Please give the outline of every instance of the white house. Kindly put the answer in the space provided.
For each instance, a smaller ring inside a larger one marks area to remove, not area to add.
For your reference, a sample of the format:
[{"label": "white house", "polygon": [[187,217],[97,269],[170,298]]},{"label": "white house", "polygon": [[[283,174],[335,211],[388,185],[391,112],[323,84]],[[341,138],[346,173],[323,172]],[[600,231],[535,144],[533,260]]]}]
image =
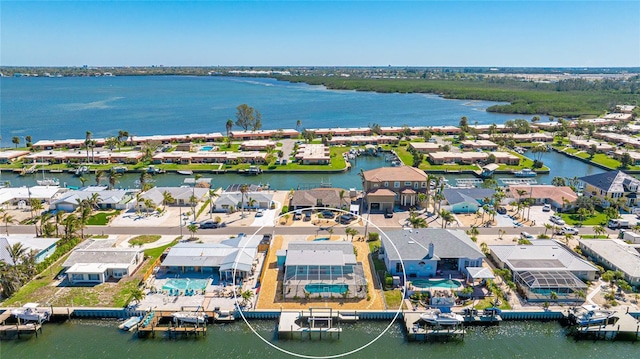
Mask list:
[{"label": "white house", "polygon": [[467,235],[462,230],[424,228],[426,229],[419,229],[388,231],[386,235],[381,235],[382,245],[380,249],[380,255],[384,261],[389,272],[395,276],[402,276],[404,263],[404,268],[407,278],[428,278],[436,276],[438,270],[456,270],[465,275],[469,274],[466,267],[481,267],[485,256]]},{"label": "white house", "polygon": [[214,211],[219,212],[229,212],[232,208],[239,209],[243,208],[248,209],[270,209],[273,202],[273,194],[261,191],[257,191],[253,192],[248,192],[243,195],[241,192],[223,192],[219,197],[215,199],[214,205],[215,207]]},{"label": "white house", "polygon": [[131,276],[142,263],[144,259],[144,253],[138,249],[111,247],[116,241],[106,240],[97,241],[89,240],[80,247],[74,250],[63,264],[68,281],[73,284],[80,283],[94,283],[98,284],[103,283],[111,278],[118,279],[128,275]]},{"label": "white house", "polygon": [[101,209],[125,209],[133,207],[133,191],[123,189],[107,190],[106,187],[100,186],[91,186],[79,190],[69,191],[56,200],[51,203],[51,209],[60,210],[67,212],[74,212],[79,206],[80,201],[92,198],[96,193],[98,196],[98,207]]}]

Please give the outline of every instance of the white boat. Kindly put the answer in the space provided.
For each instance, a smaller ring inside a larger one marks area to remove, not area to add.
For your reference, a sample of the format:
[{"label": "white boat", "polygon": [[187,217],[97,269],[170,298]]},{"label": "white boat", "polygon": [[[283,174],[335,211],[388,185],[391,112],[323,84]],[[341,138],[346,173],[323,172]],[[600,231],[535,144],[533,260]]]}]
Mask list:
[{"label": "white boat", "polygon": [[207,314],[200,312],[173,312],[172,315],[175,322],[191,323],[198,324],[204,324],[207,319]]},{"label": "white boat", "polygon": [[59,186],[59,180],[54,178],[44,178],[41,180],[36,180],[37,184],[41,186]]},{"label": "white boat", "polygon": [[600,309],[597,305],[584,305],[580,308],[575,310],[575,313],[572,314],[575,322],[577,325],[582,326],[600,325],[605,323],[613,316],[614,312]]},{"label": "white boat", "polygon": [[74,174],[76,176],[81,176],[84,174],[90,173],[89,172],[89,167],[87,166],[81,166],[77,168]]},{"label": "white boat", "polygon": [[139,322],[143,319],[143,316],[132,316],[121,324],[119,325],[119,329],[127,331],[129,331],[135,328]]},{"label": "white boat", "polygon": [[537,175],[538,174],[534,171],[528,168],[523,168],[522,170],[514,172],[515,176],[518,177],[536,177]]},{"label": "white boat", "polygon": [[177,173],[183,175],[193,175],[193,171],[189,170],[178,170]]},{"label": "white boat", "polygon": [[45,309],[38,309],[39,303],[27,303],[21,308],[15,309],[10,312],[17,318],[23,321],[32,321],[41,322],[49,319],[51,312]]},{"label": "white boat", "polygon": [[431,309],[419,315],[421,319],[430,324],[439,325],[456,325],[461,323],[465,320],[462,316],[454,313],[444,313],[437,309]]}]

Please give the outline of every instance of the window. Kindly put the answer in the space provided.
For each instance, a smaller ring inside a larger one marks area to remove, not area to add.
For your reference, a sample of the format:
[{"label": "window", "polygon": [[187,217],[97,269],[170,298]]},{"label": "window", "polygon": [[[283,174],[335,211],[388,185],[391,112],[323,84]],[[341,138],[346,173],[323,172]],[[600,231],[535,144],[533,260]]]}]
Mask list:
[{"label": "window", "polygon": [[419,183],[417,182],[414,183],[414,188],[417,189],[419,188]]},{"label": "window", "polygon": [[89,274],[88,277],[89,280],[94,281],[99,281],[100,279],[100,278],[99,274]]},{"label": "window", "polygon": [[425,182],[421,182],[421,186],[422,188],[426,188],[426,184],[428,183]]},{"label": "window", "polygon": [[413,183],[409,181],[405,181],[404,184],[406,186],[411,186],[412,184]]},{"label": "window", "polygon": [[80,281],[84,280],[84,276],[81,274],[72,274],[71,276],[71,280],[74,281]]},{"label": "window", "polygon": [[388,182],[385,181],[384,183],[384,187],[388,187]]},{"label": "window", "polygon": [[395,181],[394,184],[394,188],[398,188],[400,187],[400,183],[399,181]]}]

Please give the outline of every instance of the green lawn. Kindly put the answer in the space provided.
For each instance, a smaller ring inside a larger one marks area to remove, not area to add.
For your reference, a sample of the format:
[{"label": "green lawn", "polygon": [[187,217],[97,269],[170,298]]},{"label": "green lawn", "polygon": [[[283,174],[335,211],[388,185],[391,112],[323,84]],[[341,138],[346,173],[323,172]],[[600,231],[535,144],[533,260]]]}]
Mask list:
[{"label": "green lawn", "polygon": [[100,211],[88,218],[87,223],[87,225],[107,225],[112,217],[119,215],[120,211],[121,210],[117,210],[113,211]]},{"label": "green lawn", "polygon": [[394,289],[396,290],[383,291],[386,303],[389,309],[397,309],[403,302],[402,291],[398,289]]},{"label": "green lawn", "polygon": [[141,235],[135,237],[129,241],[130,244],[136,246],[136,245],[141,246],[144,244],[151,243],[158,241],[161,237],[160,235]]},{"label": "green lawn", "polygon": [[[494,298],[490,297],[486,297],[478,302],[474,307],[475,309],[482,310],[484,309],[493,307],[493,302]],[[498,306],[500,309],[507,310],[511,309],[511,307],[507,300],[503,298],[501,298],[501,304]]]},{"label": "green lawn", "polygon": [[37,293],[42,289],[52,295],[56,287],[48,287],[60,271],[62,271],[62,264],[68,258],[69,254],[67,254],[50,267],[41,273],[34,279],[25,285],[12,296],[3,302],[3,306],[10,306],[27,303],[28,302],[38,301],[42,302],[41,297]]},{"label": "green lawn", "polygon": [[[589,225],[587,226],[596,225],[606,225],[608,220],[606,216],[602,213],[596,211],[596,214],[592,216],[587,216],[582,223],[582,225]],[[562,213],[561,216],[564,221],[569,225],[575,225],[580,223],[578,215],[574,214]]]}]

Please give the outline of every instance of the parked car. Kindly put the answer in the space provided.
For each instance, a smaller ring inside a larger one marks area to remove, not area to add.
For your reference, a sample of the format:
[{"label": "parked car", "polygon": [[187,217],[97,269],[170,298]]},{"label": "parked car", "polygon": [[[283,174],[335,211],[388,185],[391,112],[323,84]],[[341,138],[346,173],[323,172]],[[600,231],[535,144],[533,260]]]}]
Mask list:
[{"label": "parked car", "polygon": [[293,215],[293,220],[298,220],[302,219],[302,211],[300,210],[296,210]]},{"label": "parked car", "polygon": [[312,215],[311,211],[305,211],[304,214],[304,221],[310,221],[311,219],[311,215]]},{"label": "parked car", "polygon": [[199,228],[202,229],[213,229],[218,228],[218,223],[211,220],[207,220],[207,221],[202,222],[199,224]]},{"label": "parked car", "polygon": [[504,207],[499,207],[497,210],[497,212],[498,214],[503,215],[507,213],[507,209]]},{"label": "parked car", "polygon": [[579,232],[576,228],[568,226],[566,226],[561,228],[555,233],[560,234],[567,234],[578,235],[579,233]]},{"label": "parked car", "polygon": [[321,214],[322,218],[329,219],[333,219],[335,216],[334,212],[333,212],[329,210],[325,210],[321,212],[320,211],[320,216]]},{"label": "parked car", "polygon": [[547,212],[551,211],[551,207],[550,204],[544,204],[542,210],[543,212]]},{"label": "parked car", "polygon": [[527,232],[522,232],[521,231],[520,236],[522,239],[530,240],[534,240],[536,238],[533,235]]},{"label": "parked car", "polygon": [[564,220],[562,220],[562,218],[556,215],[551,215],[549,219],[551,222],[561,226],[563,226],[566,224]]},{"label": "parked car", "polygon": [[355,218],[356,217],[352,214],[350,213],[348,214],[344,214],[338,217],[337,222],[341,223],[342,224],[348,224],[352,222]]},{"label": "parked car", "polygon": [[384,216],[386,218],[392,218],[393,216],[393,210],[389,208],[388,207],[385,211]]},{"label": "parked car", "polygon": [[258,209],[256,212],[255,217],[262,217],[264,214],[264,210],[262,209]]}]

